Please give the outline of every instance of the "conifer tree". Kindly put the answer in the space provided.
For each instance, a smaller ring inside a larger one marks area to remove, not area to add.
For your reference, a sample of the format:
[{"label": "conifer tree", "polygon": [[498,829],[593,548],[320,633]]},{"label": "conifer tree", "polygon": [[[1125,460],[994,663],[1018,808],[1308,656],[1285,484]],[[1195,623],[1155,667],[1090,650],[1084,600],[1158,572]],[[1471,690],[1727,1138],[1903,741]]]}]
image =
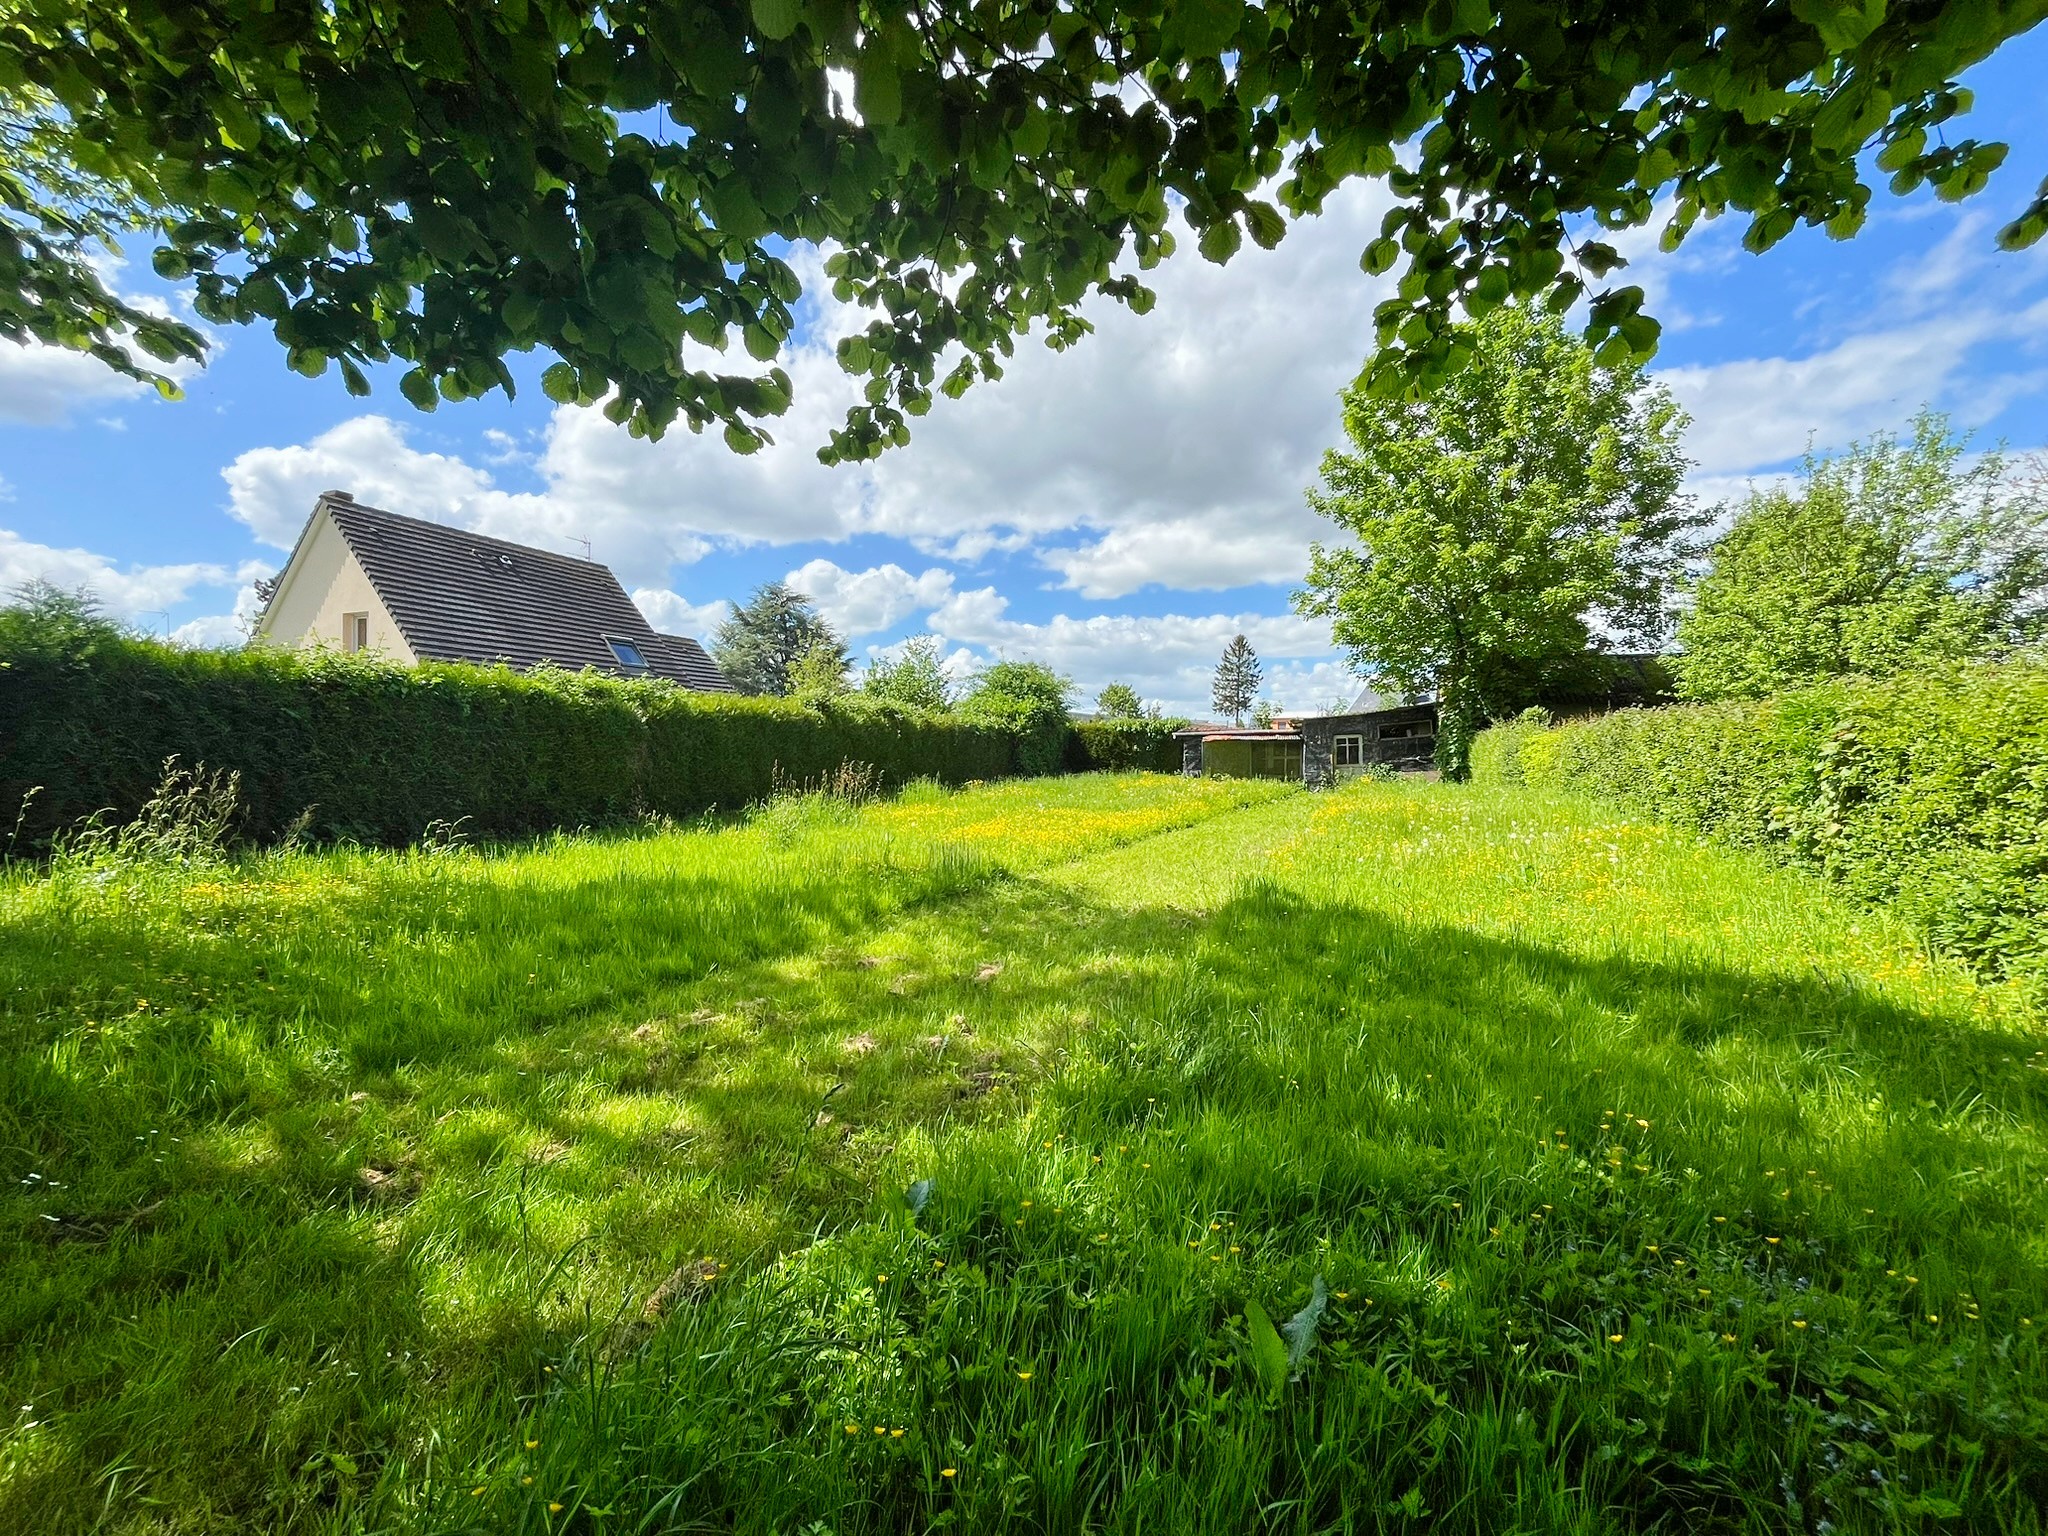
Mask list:
[{"label": "conifer tree", "polygon": [[723,673],[744,693],[782,695],[791,691],[792,671],[799,658],[820,644],[837,656],[839,673],[844,673],[848,659],[843,642],[818,613],[809,599],[781,582],[764,584],[717,629],[711,649]]},{"label": "conifer tree", "polygon": [[1246,636],[1240,633],[1227,646],[1216,669],[1212,686],[1212,706],[1219,714],[1229,716],[1235,724],[1242,725],[1245,716],[1251,709],[1262,680],[1262,668]]}]

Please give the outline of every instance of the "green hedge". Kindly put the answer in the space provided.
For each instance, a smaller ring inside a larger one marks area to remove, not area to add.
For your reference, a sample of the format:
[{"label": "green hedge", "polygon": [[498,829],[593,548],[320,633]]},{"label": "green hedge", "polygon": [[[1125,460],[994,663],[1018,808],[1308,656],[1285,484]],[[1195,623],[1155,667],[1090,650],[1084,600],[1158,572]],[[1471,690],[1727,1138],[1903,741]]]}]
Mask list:
[{"label": "green hedge", "polygon": [[1172,734],[1188,723],[1182,719],[1112,718],[1076,722],[1072,728],[1066,765],[1070,771],[1148,771],[1178,774],[1182,769],[1181,747]]},{"label": "green hedge", "polygon": [[395,845],[412,840],[436,822],[457,822],[482,836],[514,836],[649,811],[678,816],[747,805],[768,795],[776,770],[799,780],[831,772],[847,760],[873,764],[890,784],[925,776],[956,783],[1014,772],[1017,742],[1000,731],[856,699],[815,710],[786,700],[689,693],[665,684],[451,665],[406,668],[334,655],[270,651],[198,652],[100,635],[78,644],[17,646],[0,658],[0,842],[32,789],[14,852],[41,850],[54,832],[104,808],[126,817],[151,794],[167,757],[241,774],[242,836],[259,843],[276,839],[304,815],[310,836]]},{"label": "green hedge", "polygon": [[1765,699],[1622,712],[1545,731],[1518,724],[1487,732],[1474,766],[1497,779],[1577,788],[1612,798],[1653,817],[1747,846],[1771,850],[1826,873],[1863,900],[1888,904],[1918,924],[1936,946],[1996,975],[2022,975],[2048,983],[2048,664],[2032,660],[1888,680],[1831,682]]}]

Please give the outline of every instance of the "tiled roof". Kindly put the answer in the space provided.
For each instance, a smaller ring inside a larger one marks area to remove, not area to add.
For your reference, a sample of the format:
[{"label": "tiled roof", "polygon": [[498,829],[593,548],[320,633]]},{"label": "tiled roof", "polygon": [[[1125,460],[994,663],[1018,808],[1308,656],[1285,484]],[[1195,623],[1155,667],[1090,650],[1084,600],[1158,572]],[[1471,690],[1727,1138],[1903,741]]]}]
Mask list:
[{"label": "tiled roof", "polygon": [[[376,509],[330,493],[322,497],[314,515],[330,514],[413,652],[423,660],[505,664],[521,670],[544,664],[671,679],[695,690],[736,691],[696,641],[655,632],[606,566]],[[622,666],[606,642],[611,635],[634,646],[649,664],[644,675]]]},{"label": "tiled roof", "polygon": [[688,637],[656,633],[655,638],[668,653],[669,668],[660,674],[673,677],[690,687],[702,691],[737,691],[702,646],[695,640]]}]

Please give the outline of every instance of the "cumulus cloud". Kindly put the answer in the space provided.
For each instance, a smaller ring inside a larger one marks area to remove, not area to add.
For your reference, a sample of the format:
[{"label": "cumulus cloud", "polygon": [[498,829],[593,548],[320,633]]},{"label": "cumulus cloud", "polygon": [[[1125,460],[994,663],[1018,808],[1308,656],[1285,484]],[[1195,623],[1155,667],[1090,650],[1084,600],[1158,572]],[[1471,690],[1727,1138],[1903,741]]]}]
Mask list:
[{"label": "cumulus cloud", "polygon": [[[227,472],[234,512],[270,544],[288,546],[318,491],[334,485],[390,509],[529,539],[588,537],[627,579],[660,585],[670,564],[693,561],[715,545],[784,545],[873,534],[898,536],[938,558],[971,562],[997,551],[1043,548],[1049,568],[1090,597],[1119,596],[1150,584],[1209,589],[1298,576],[1309,540],[1327,532],[1301,501],[1320,454],[1337,436],[1339,395],[1371,343],[1371,310],[1385,286],[1358,273],[1357,254],[1377,232],[1384,194],[1353,186],[1333,197],[1324,216],[1293,227],[1276,251],[1247,250],[1224,269],[1186,253],[1150,275],[1159,303],[1145,318],[1104,300],[1087,307],[1098,332],[1062,355],[1026,339],[999,383],[984,383],[917,422],[912,444],[867,465],[825,468],[814,453],[860,393],[833,358],[838,339],[866,326],[870,314],[832,300],[817,252],[791,256],[806,284],[802,339],[783,360],[797,388],[791,411],[770,424],[775,444],[747,457],[678,427],[658,444],[635,440],[594,409],[557,408],[532,466],[546,491],[515,496],[466,460],[414,447],[391,420],[367,415],[302,444],[245,453]],[[485,453],[496,463],[516,445],[493,439]]]},{"label": "cumulus cloud", "polygon": [[250,582],[272,569],[267,563],[249,562],[237,567],[205,562],[121,566],[106,556],[81,548],[62,548],[31,541],[10,530],[0,529],[0,589],[11,591],[38,580],[66,590],[88,589],[110,615],[127,621],[167,610],[201,589],[227,587]]},{"label": "cumulus cloud", "polygon": [[[1207,713],[1211,678],[1226,644],[1243,632],[1273,673],[1277,661],[1280,676],[1323,679],[1318,666],[1335,670],[1326,628],[1299,617],[1262,614],[1056,616],[1037,623],[1010,618],[1008,601],[993,586],[955,593],[928,617],[933,633],[991,657],[1044,662],[1075,681],[1081,696],[1091,698],[1109,681],[1124,681],[1169,712],[1198,716]],[[1304,697],[1297,708],[1314,702]]]},{"label": "cumulus cloud", "polygon": [[586,539],[595,558],[609,565],[625,580],[659,584],[673,565],[700,559],[709,544],[674,522],[651,515],[632,515],[597,498],[554,490],[545,494],[509,492],[499,488],[491,475],[457,455],[415,448],[408,429],[385,417],[370,414],[344,422],[303,444],[247,450],[224,469],[232,511],[262,542],[284,550],[293,546],[321,491],[340,488],[369,505],[554,550],[579,553]]},{"label": "cumulus cloud", "polygon": [[716,600],[701,605],[691,603],[673,590],[652,588],[637,588],[630,593],[632,600],[656,631],[663,633],[681,635],[704,641],[730,616],[732,609],[728,601]]},{"label": "cumulus cloud", "polygon": [[823,618],[842,635],[853,637],[890,629],[915,611],[930,608],[946,600],[952,594],[954,578],[949,572],[935,567],[915,575],[893,562],[859,572],[849,571],[828,560],[819,557],[788,573],[786,584],[811,597]]},{"label": "cumulus cloud", "polygon": [[[1695,419],[1687,444],[1703,475],[1726,475],[1783,462],[1804,452],[1810,442],[1832,445],[1902,421],[1923,403],[1952,395],[1971,349],[2013,323],[2012,317],[1987,313],[1950,315],[1909,326],[1860,334],[1803,357],[1772,356],[1663,370],[1659,375]],[[1988,415],[1996,412],[1979,385],[1978,404]],[[2038,306],[2032,324],[2048,318],[2048,304]],[[2024,387],[2023,381],[2007,380],[2005,388]]]},{"label": "cumulus cloud", "polygon": [[[121,375],[88,354],[42,344],[0,340],[0,421],[42,426],[61,424],[81,409],[106,402],[155,398],[155,387]],[[111,257],[95,263],[103,280],[128,303],[151,314],[169,317],[177,307],[158,296],[121,292],[117,281],[125,262]],[[182,384],[199,372],[201,365],[185,358],[168,364],[127,346],[128,354],[144,366]],[[198,327],[216,352],[224,344],[214,332]],[[191,325],[190,313],[181,316]]]}]

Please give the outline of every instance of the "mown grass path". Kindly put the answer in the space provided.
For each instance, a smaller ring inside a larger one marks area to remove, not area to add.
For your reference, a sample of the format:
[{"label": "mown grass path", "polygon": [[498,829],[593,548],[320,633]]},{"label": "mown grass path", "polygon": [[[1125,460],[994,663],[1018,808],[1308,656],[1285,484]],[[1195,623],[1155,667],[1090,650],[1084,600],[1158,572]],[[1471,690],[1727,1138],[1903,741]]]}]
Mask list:
[{"label": "mown grass path", "polygon": [[[789,806],[742,830],[476,855],[278,860],[214,876],[6,892],[5,1225],[0,1377],[23,1410],[0,1447],[0,1529],[967,1530],[2038,1529],[2047,1492],[2048,1042],[2015,998],[1924,960],[1900,931],[1790,874],[1568,800],[1431,786],[1364,786],[1330,797],[1130,778],[913,797],[859,815]],[[1271,1392],[1249,1362],[1246,1302],[1285,1319],[1323,1278],[1332,1296],[1296,1378]]]}]

